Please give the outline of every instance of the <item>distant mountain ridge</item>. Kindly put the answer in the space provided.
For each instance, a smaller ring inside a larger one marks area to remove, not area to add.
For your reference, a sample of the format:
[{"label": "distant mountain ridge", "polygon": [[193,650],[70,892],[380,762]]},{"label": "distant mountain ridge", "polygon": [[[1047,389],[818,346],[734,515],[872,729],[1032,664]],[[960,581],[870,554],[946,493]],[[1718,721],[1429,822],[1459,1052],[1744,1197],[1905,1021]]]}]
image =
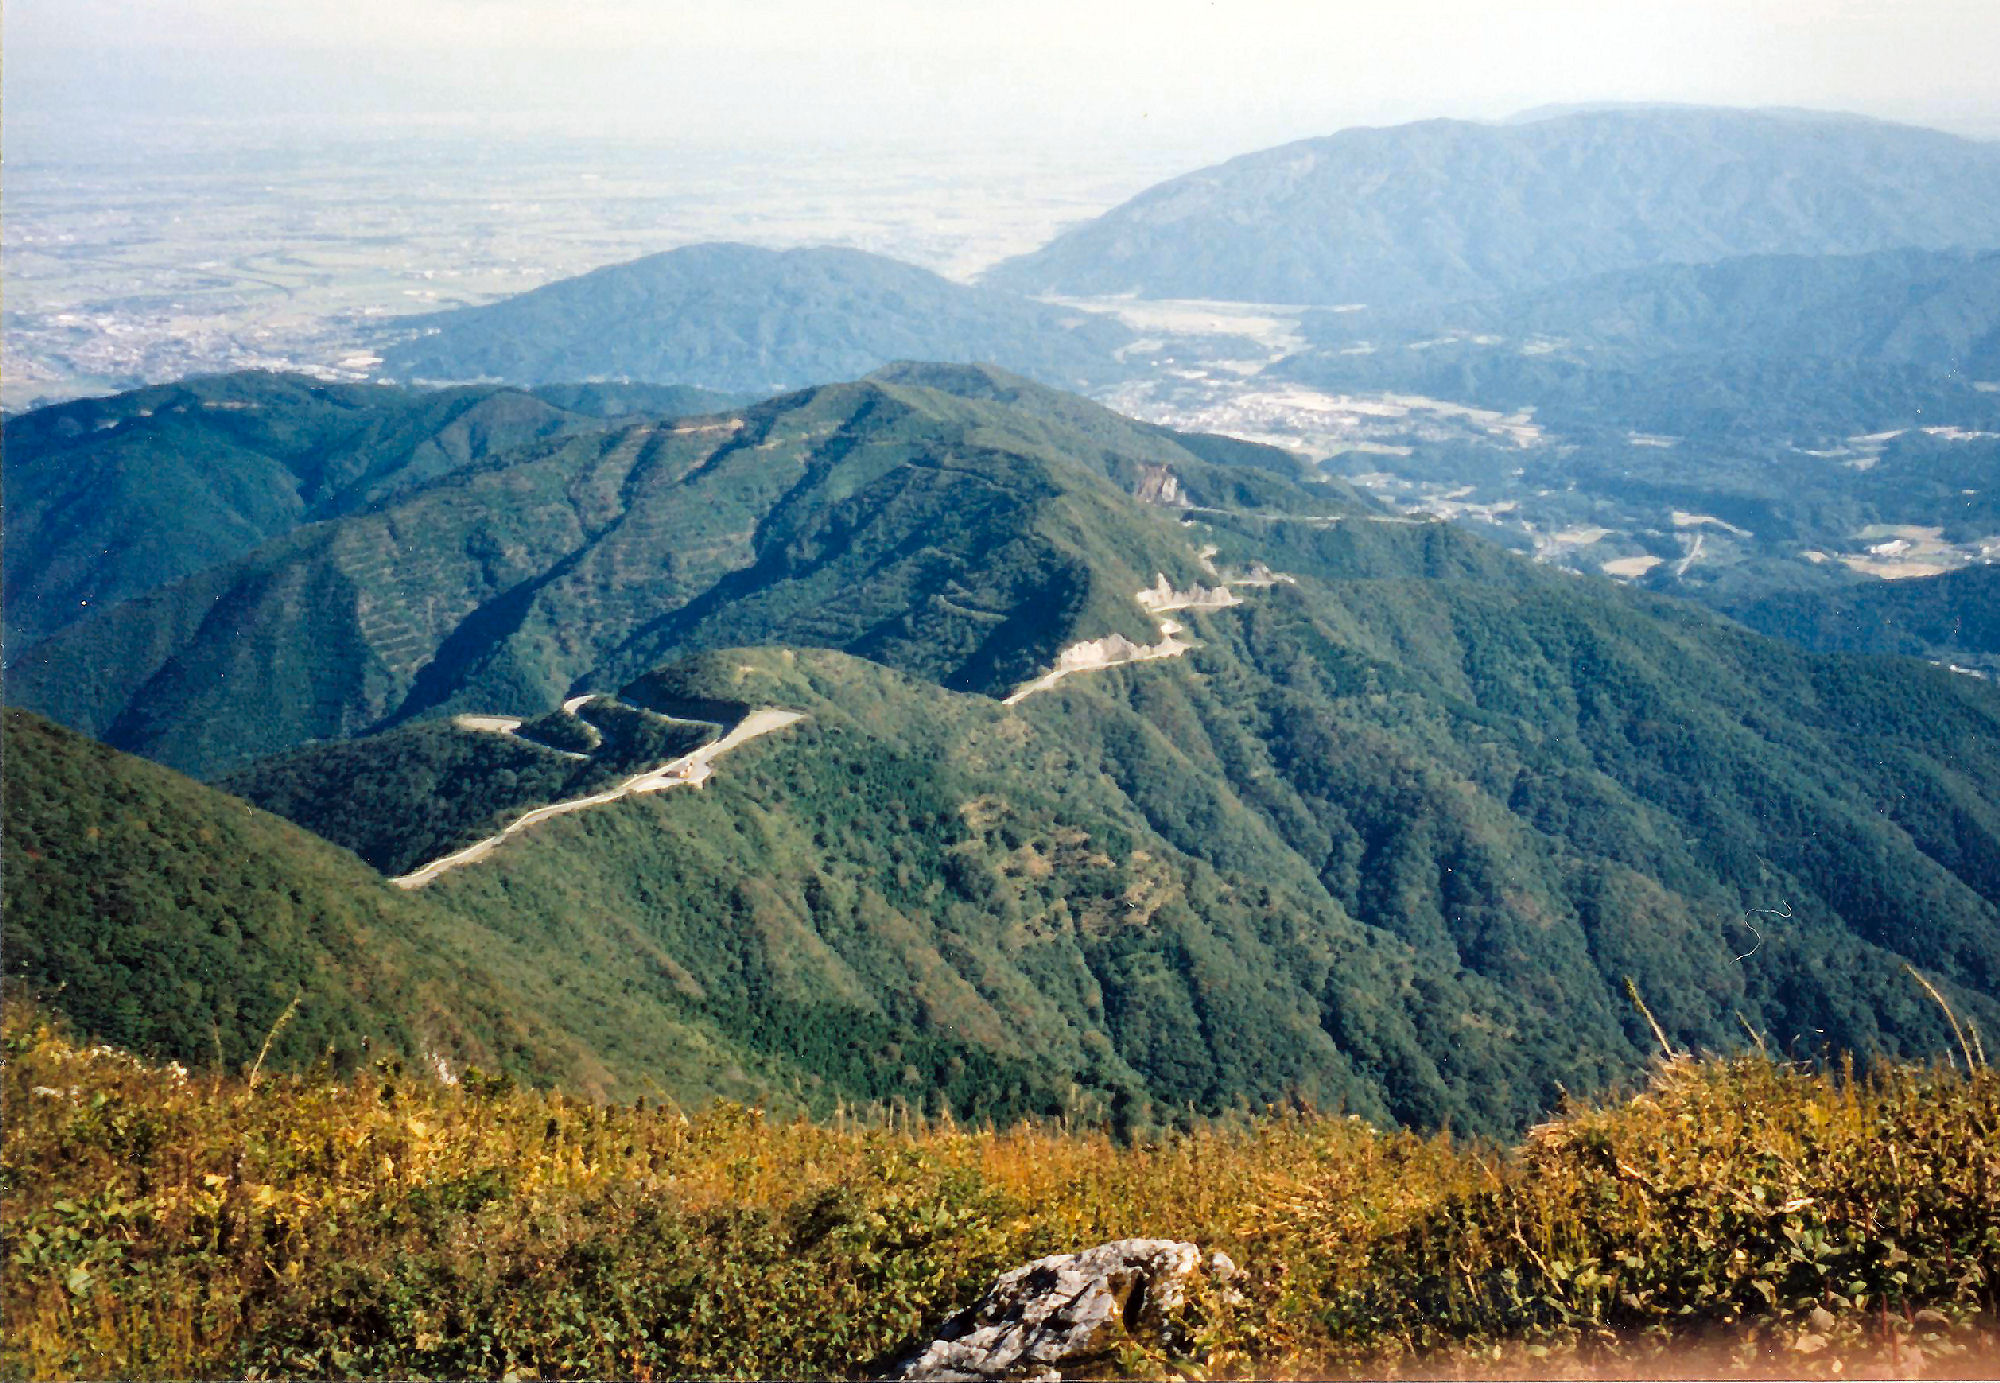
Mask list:
[{"label": "distant mountain ridge", "polygon": [[1429,349],[1443,337],[1498,336],[1478,344],[1606,365],[1693,354],[1792,359],[1826,357],[1951,371],[1973,380],[2000,379],[2000,251],[1893,249],[1858,255],[1756,255],[1699,264],[1670,264],[1623,270],[1499,297],[1306,314],[1302,330],[1317,348],[1339,352],[1366,344],[1372,354],[1399,346]]},{"label": "distant mountain ridge", "polygon": [[1271,366],[1268,373],[1330,391],[1401,391],[1506,410],[1531,408],[1538,422],[1565,432],[1607,423],[1667,435],[1772,435],[1801,443],[1935,423],[1982,430],[2000,424],[2000,396],[1987,386],[2000,377],[2000,251],[1895,249],[1856,255],[1762,255],[1622,270],[1500,296],[1302,314],[1301,329],[1311,345]]},{"label": "distant mountain ridge", "polygon": [[858,376],[903,359],[994,364],[1065,389],[1102,381],[1121,372],[1114,353],[1133,338],[1125,329],[1100,317],[1063,312],[1001,292],[958,284],[914,265],[857,250],[829,247],[774,250],[731,242],[687,246],[565,279],[496,303],[396,321],[393,334],[422,333],[384,347],[382,371],[392,378],[436,382],[496,380],[520,385],[615,379],[685,384],[762,395]]},{"label": "distant mountain ridge", "polygon": [[1899,247],[1940,248],[2000,246],[2000,145],[1856,117],[1704,108],[1590,110],[1501,126],[1438,119],[1387,128],[1356,128],[1247,155],[1173,179],[987,273],[984,283],[1027,293],[1205,298],[1326,305],[1467,299],[1522,290],[1610,271],[1671,262],[1707,262],[1741,255],[1857,253]]},{"label": "distant mountain ridge", "polygon": [[[1413,437],[1407,455],[1354,453],[1328,463],[1337,473],[1384,474],[1420,503],[1448,491],[1474,520],[1554,560],[1686,596],[1821,651],[1894,652],[1988,671],[1996,664],[1978,604],[1992,588],[1977,574],[1934,575],[1993,560],[2000,529],[2000,252],[1898,249],[1855,255],[1756,256],[1630,269],[1490,298],[1303,313],[1300,328],[1312,344],[1265,369],[1265,378],[1297,381],[1327,395],[1417,396],[1533,417],[1534,444],[1455,445]],[[1562,533],[1590,540],[1562,551]],[[1877,562],[1883,545],[1904,560]]]}]

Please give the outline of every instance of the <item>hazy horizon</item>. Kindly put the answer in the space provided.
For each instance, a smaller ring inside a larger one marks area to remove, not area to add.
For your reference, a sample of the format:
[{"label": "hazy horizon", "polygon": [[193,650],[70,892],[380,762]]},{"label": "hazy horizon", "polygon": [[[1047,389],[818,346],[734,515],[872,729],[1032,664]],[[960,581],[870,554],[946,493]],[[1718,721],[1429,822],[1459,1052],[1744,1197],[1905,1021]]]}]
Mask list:
[{"label": "hazy horizon", "polygon": [[1893,11],[1857,0],[1709,0],[1638,13],[1566,0],[1501,11],[1470,0],[1413,0],[1398,6],[1034,0],[979,12],[881,0],[836,11],[795,0],[700,6],[647,0],[306,0],[278,8],[241,0],[16,0],[4,11],[5,333],[0,400],[8,406],[220,368],[341,368],[375,319],[492,299],[590,269],[700,240],[865,248],[964,280],[1175,175],[1301,138],[1439,117],[1499,122],[1551,107],[1648,104],[1805,108],[2000,138],[2000,104],[1985,56],[2000,49],[2000,7],[1968,0],[1912,0]]},{"label": "hazy horizon", "polygon": [[1161,5],[1028,3],[977,13],[888,0],[836,13],[791,0],[722,7],[591,0],[555,11],[520,0],[311,1],[274,9],[239,0],[190,0],[169,14],[134,0],[16,0],[5,15],[6,136],[10,161],[83,157],[189,135],[279,145],[331,135],[367,140],[474,131],[499,138],[538,135],[729,151],[949,147],[1042,150],[1061,157],[1197,163],[1338,129],[1435,117],[1500,120],[1552,104],[1671,103],[1843,111],[1985,138],[2000,137],[1989,55],[2000,50],[2000,7],[1963,0],[1921,0],[1901,5],[1760,0],[1682,5],[1640,14],[1566,2],[1501,13],[1468,0],[1420,0],[1394,8],[1253,3],[1223,9],[1191,0]]}]

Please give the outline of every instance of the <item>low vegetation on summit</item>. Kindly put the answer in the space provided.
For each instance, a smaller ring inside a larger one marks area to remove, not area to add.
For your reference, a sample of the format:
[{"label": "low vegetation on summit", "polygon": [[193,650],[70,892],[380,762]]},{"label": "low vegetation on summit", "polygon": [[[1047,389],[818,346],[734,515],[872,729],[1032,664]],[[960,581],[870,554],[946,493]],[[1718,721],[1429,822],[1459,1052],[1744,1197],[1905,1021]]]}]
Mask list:
[{"label": "low vegetation on summit", "polygon": [[2000,1359],[2000,1082],[1984,1066],[1885,1066],[1868,1075],[1750,1058],[1669,1061],[1627,1097],[1570,1107],[1513,1146],[1381,1130],[1344,1116],[1270,1111],[1132,1143],[1072,1125],[969,1126],[881,1110],[814,1123],[729,1104],[690,1114],[658,1101],[606,1105],[523,1091],[483,1071],[452,1072],[453,1084],[387,1060],[338,1080],[322,1064],[295,1075],[196,1076],[79,1042],[17,1003],[6,1010],[0,1176],[10,1225],[0,1372],[19,1377],[869,1377],[976,1297],[997,1272],[1041,1255],[1131,1235],[1191,1239],[1241,1265],[1231,1291],[1195,1295],[1179,1352],[1131,1338],[1106,1363],[1124,1377],[1751,1376],[1980,1376]]}]

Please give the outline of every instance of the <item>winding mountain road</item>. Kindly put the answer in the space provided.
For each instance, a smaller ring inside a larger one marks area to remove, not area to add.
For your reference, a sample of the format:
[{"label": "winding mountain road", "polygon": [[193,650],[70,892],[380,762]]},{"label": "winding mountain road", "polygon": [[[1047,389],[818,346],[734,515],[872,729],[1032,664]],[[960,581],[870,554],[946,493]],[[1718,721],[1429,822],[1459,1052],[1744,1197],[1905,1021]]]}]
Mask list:
[{"label": "winding mountain road", "polygon": [[1198,645],[1178,637],[1187,631],[1169,612],[1192,610],[1216,610],[1244,604],[1229,588],[1235,585],[1267,587],[1277,584],[1296,584],[1296,578],[1255,564],[1249,573],[1224,577],[1212,561],[1216,549],[1208,546],[1196,554],[1196,560],[1211,574],[1221,578],[1214,588],[1194,584],[1185,592],[1174,589],[1165,573],[1157,573],[1155,586],[1137,592],[1134,600],[1154,618],[1162,640],[1152,645],[1138,644],[1119,634],[1078,642],[1060,650],[1054,667],[1002,699],[1002,705],[1013,706],[1079,672],[1103,670],[1140,662],[1179,657]]},{"label": "winding mountain road", "polygon": [[663,765],[635,774],[603,792],[550,804],[527,812],[495,834],[389,881],[405,890],[422,887],[448,871],[481,860],[510,837],[552,817],[616,801],[627,796],[681,786],[699,787],[713,775],[713,762],[723,754],[761,736],[805,718],[801,712],[766,707],[749,713],[722,737]]}]

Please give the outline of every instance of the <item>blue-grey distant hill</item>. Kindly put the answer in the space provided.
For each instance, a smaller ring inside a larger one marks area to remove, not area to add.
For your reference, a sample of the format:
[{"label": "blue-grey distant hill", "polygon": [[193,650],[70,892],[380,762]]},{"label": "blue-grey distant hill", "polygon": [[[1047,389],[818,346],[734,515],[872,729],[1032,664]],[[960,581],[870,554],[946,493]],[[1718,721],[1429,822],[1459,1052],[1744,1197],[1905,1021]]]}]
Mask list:
[{"label": "blue-grey distant hill", "polygon": [[1306,313],[1303,332],[1316,346],[1352,356],[1404,349],[1431,350],[1460,338],[1473,344],[1599,364],[1630,363],[1686,354],[1861,360],[1958,372],[1976,380],[2000,379],[2000,251],[1896,249],[1857,255],[1756,255],[1707,264],[1671,264],[1624,270],[1496,298]]},{"label": "blue-grey distant hill", "polygon": [[998,290],[964,286],[907,263],[854,250],[821,247],[780,251],[720,242],[689,246],[592,271],[493,304],[405,319],[395,329],[424,333],[385,349],[383,374],[402,381],[483,381],[530,385],[587,380],[668,382],[763,395],[863,374],[900,359],[993,363],[1058,387],[1096,384],[1121,373],[1114,352],[1133,338],[1123,327],[1099,317],[1060,311]]},{"label": "blue-grey distant hill", "polygon": [[1714,431],[1719,426],[1810,438],[1941,421],[1985,429],[1997,420],[1990,382],[2000,378],[2000,251],[1893,251],[1837,256],[1752,256],[1703,265],[1666,265],[1611,273],[1495,298],[1304,313],[1302,328],[1312,347],[1281,362],[1276,373],[1325,389],[1406,391],[1494,407],[1533,407],[1544,421],[1571,427],[1587,419],[1679,435]]},{"label": "blue-grey distant hill", "polygon": [[[1405,393],[1506,411],[1530,410],[1547,444],[1531,448],[1417,443],[1406,456],[1365,455],[1333,467],[1389,472],[1417,485],[1466,489],[1458,496],[1547,532],[1589,522],[1626,536],[1616,556],[1656,558],[1642,583],[1698,599],[1761,630],[1823,650],[1910,654],[1985,671],[2000,669],[1995,619],[1981,616],[2000,588],[2000,566],[1883,582],[1846,563],[1906,531],[1938,534],[1965,562],[1985,562],[2000,514],[2000,252],[1897,250],[1839,256],[1763,256],[1620,271],[1494,298],[1303,313],[1302,331],[1313,344],[1269,372],[1329,393]],[[1711,528],[1698,549],[1685,516],[1717,516],[1732,529]]]},{"label": "blue-grey distant hill", "polygon": [[1111,294],[1322,304],[1446,301],[1507,293],[1620,269],[1763,254],[1851,254],[1898,247],[1939,248],[2000,246],[2000,145],[1850,116],[1702,108],[1632,108],[1577,112],[1500,126],[1449,120],[1350,130],[1247,155],[1173,179],[989,272],[986,284],[1028,293]]},{"label": "blue-grey distant hill", "polygon": [[1859,579],[1836,589],[1784,591],[1734,605],[1729,613],[1757,631],[1825,651],[1901,654],[2000,670],[2000,565],[1975,565],[1930,577],[1891,581]]}]

